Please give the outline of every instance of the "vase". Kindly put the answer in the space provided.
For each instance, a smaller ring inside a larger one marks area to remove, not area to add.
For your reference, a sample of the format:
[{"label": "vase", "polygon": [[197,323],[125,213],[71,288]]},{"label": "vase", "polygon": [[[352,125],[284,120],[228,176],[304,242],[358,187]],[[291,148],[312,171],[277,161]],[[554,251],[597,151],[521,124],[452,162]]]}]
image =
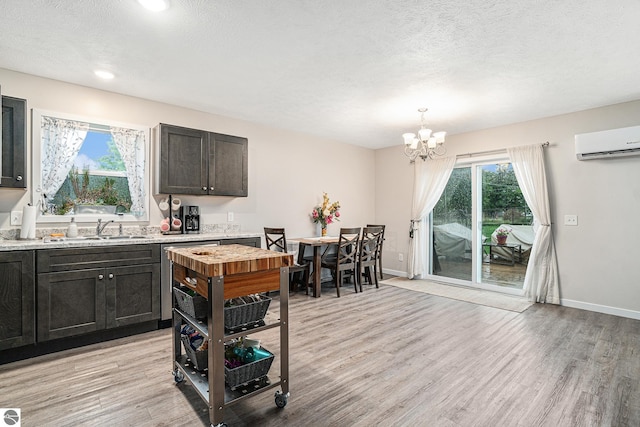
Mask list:
[{"label": "vase", "polygon": [[506,244],[507,236],[498,236],[500,235],[496,236],[497,241],[498,245],[502,245]]},{"label": "vase", "polygon": [[327,228],[326,226],[322,226],[321,232],[321,236],[324,237],[327,235]]}]

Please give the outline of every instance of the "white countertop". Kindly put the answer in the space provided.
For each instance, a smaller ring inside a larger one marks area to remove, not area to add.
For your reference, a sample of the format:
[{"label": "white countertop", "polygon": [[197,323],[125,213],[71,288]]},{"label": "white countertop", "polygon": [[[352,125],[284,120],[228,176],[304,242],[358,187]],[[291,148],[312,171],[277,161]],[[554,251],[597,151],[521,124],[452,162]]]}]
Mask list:
[{"label": "white countertop", "polygon": [[42,239],[22,240],[10,240],[8,239],[0,240],[0,251],[65,248],[99,246],[110,246],[154,243],[193,242],[224,239],[261,237],[262,233],[247,233],[212,233],[190,234],[174,234],[170,235],[152,234],[126,239],[103,239],[99,240],[91,239],[46,238]]}]

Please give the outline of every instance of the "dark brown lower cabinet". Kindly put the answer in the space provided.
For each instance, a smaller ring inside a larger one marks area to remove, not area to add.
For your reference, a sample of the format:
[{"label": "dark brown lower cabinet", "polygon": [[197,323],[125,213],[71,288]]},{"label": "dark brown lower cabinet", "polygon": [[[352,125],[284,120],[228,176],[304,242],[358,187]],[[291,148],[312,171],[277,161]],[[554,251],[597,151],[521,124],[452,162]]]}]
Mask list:
[{"label": "dark brown lower cabinet", "polygon": [[[138,245],[130,247],[125,246],[96,249],[60,249],[49,254],[43,253],[38,259],[39,271],[48,270],[52,271],[38,274],[37,335],[38,342],[90,333],[102,330],[160,319],[160,264],[158,245]],[[74,271],[72,265],[85,267]],[[99,268],[86,268],[99,265]],[[76,260],[71,264],[66,261]]]},{"label": "dark brown lower cabinet", "polygon": [[247,246],[256,247],[260,248],[261,244],[261,239],[258,237],[248,237],[246,238],[239,238],[221,239],[220,242],[221,245],[225,245],[238,244]]},{"label": "dark brown lower cabinet", "polygon": [[34,251],[14,251],[10,252],[0,252],[0,350],[4,350],[34,343],[35,339],[35,300]]}]

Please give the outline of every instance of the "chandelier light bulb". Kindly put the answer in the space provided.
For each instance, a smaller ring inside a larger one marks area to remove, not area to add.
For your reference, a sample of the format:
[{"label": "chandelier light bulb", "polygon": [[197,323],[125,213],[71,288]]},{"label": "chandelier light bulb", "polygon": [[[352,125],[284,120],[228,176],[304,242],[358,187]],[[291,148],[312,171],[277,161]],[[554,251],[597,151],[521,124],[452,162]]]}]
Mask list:
[{"label": "chandelier light bulb", "polygon": [[408,146],[412,145],[414,141],[415,138],[415,134],[413,133],[404,133],[403,136],[404,144]]},{"label": "chandelier light bulb", "polygon": [[432,130],[427,128],[422,127],[418,132],[419,138],[422,141],[427,141],[430,137],[432,133]]}]

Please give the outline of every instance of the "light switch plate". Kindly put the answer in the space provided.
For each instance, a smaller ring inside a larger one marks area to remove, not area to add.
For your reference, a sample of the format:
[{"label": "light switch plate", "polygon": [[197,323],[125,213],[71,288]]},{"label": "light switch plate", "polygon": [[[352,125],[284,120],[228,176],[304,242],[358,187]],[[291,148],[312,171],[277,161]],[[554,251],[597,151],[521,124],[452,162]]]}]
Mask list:
[{"label": "light switch plate", "polygon": [[564,225],[569,226],[577,226],[578,224],[578,216],[576,215],[565,215],[564,218]]},{"label": "light switch plate", "polygon": [[23,213],[22,211],[11,211],[10,221],[10,225],[22,225],[22,221]]}]

